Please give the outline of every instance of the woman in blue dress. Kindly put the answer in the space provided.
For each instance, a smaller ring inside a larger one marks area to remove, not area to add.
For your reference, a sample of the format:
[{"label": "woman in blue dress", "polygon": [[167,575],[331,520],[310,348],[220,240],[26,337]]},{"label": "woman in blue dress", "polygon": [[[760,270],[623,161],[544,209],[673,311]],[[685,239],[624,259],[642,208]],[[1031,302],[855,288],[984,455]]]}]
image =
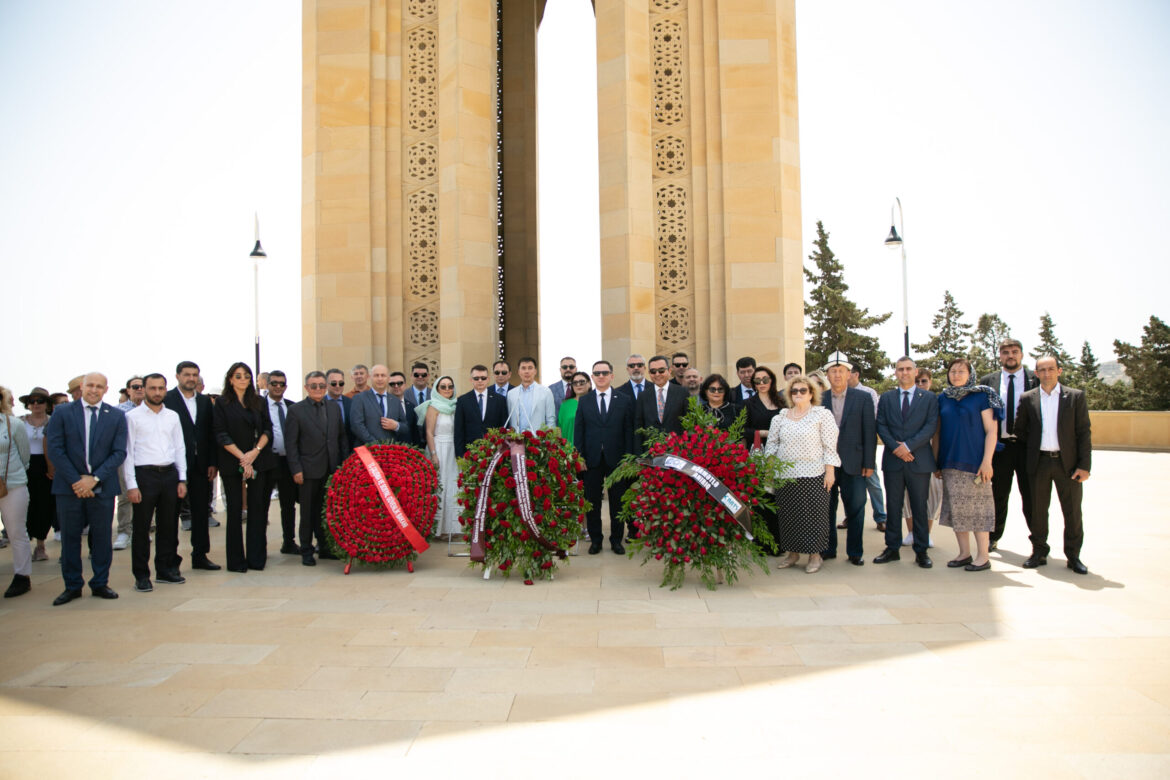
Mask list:
[{"label": "woman in blue dress", "polygon": [[[940,524],[954,529],[959,549],[958,557],[948,562],[950,568],[963,568],[967,571],[989,570],[989,536],[995,525],[994,499],[991,486],[993,456],[997,441],[997,420],[1003,417],[1003,404],[996,391],[989,387],[975,384],[971,363],[966,358],[956,358],[949,363],[947,370],[949,384],[939,396],[939,425],[933,441],[939,471],[934,475],[944,483]],[[977,550],[973,558],[970,543],[971,532],[975,535]]]}]

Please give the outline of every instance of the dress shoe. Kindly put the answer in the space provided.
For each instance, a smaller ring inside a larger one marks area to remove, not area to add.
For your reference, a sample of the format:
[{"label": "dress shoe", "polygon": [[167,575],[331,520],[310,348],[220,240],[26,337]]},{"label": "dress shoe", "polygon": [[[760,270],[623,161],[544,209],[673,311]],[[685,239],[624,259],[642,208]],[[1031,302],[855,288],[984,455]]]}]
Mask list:
[{"label": "dress shoe", "polygon": [[173,584],[181,584],[186,582],[185,578],[176,571],[170,571],[157,574],[156,578],[160,583]]},{"label": "dress shoe", "polygon": [[837,529],[846,529],[848,524],[844,521],[841,522],[836,525]]},{"label": "dress shoe", "polygon": [[876,522],[876,531],[885,533],[887,524],[884,522]]},{"label": "dress shoe", "polygon": [[1067,567],[1079,575],[1088,575],[1088,568],[1077,558],[1067,560]]},{"label": "dress shoe", "polygon": [[820,570],[823,564],[823,560],[819,557],[815,555],[811,555],[805,569],[806,573],[815,573]]},{"label": "dress shoe", "polygon": [[299,546],[292,542],[284,542],[280,549],[280,554],[295,555],[301,555],[301,551]]},{"label": "dress shoe", "polygon": [[316,560],[311,552],[302,556],[302,565],[307,566],[313,566],[317,565]]},{"label": "dress shoe", "polygon": [[135,592],[149,592],[153,591],[152,581],[148,578],[141,578],[136,580],[134,588]]},{"label": "dress shoe", "polygon": [[4,598],[11,598],[20,596],[30,591],[31,587],[30,577],[27,575],[22,575],[16,574],[13,578],[12,582],[4,594]]},{"label": "dress shoe", "polygon": [[612,545],[613,553],[620,555],[624,555],[626,551],[622,543],[620,542],[614,542]]},{"label": "dress shoe", "polygon": [[799,554],[790,554],[790,555],[778,563],[777,568],[782,569],[788,568],[793,566],[799,561]]},{"label": "dress shoe", "polygon": [[920,567],[926,569],[932,568],[933,563],[929,556],[924,552],[920,552],[915,555],[916,564]]},{"label": "dress shoe", "polygon": [[969,572],[984,571],[990,569],[990,561],[986,561],[985,563],[980,565],[976,565],[972,563],[967,564],[964,569]]},{"label": "dress shoe", "polygon": [[1034,553],[1022,563],[1023,568],[1028,569],[1033,569],[1047,565],[1047,561],[1046,556],[1039,555]]},{"label": "dress shoe", "polygon": [[229,572],[238,573],[247,573],[249,568],[245,565],[236,567],[230,566],[227,567]]},{"label": "dress shoe", "polygon": [[900,560],[900,553],[897,549],[887,547],[883,552],[874,558],[873,562],[876,564],[884,564],[892,561],[896,561]]},{"label": "dress shoe", "polygon": [[848,559],[851,564],[857,566],[864,566],[864,561],[861,556],[849,556]]},{"label": "dress shoe", "polygon": [[82,592],[80,589],[76,590],[69,590],[67,589],[60,594],[53,602],[53,606],[58,606],[66,604],[74,600],[82,597]]},{"label": "dress shoe", "polygon": [[998,548],[998,542],[996,541],[991,541],[989,544],[989,552],[992,551],[996,551]]},{"label": "dress shoe", "polygon": [[972,562],[972,556],[966,556],[966,557],[949,561],[947,563],[947,568],[960,568],[966,566]]},{"label": "dress shoe", "polygon": [[591,555],[595,555],[600,553],[602,549],[602,543],[599,541],[593,541],[590,545],[588,552]]},{"label": "dress shoe", "polygon": [[333,553],[330,549],[323,547],[318,550],[317,557],[322,560],[338,560],[338,556]]},{"label": "dress shoe", "polygon": [[837,558],[837,552],[828,552],[821,555],[822,560],[831,560]]},{"label": "dress shoe", "polygon": [[191,568],[210,571],[216,571],[221,570],[222,566],[216,564],[206,557],[198,557],[192,559]]},{"label": "dress shoe", "polygon": [[92,587],[91,592],[94,597],[110,600],[116,599],[119,597],[116,591],[115,591],[107,585]]}]

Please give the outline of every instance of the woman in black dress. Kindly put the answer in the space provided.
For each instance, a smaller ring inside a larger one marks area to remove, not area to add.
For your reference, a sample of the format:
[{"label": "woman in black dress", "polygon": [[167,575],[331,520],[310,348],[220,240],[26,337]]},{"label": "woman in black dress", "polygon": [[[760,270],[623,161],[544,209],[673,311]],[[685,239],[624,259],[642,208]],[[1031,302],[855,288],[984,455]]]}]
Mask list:
[{"label": "woman in black dress", "polygon": [[729,386],[725,379],[719,374],[712,374],[705,379],[700,388],[700,399],[705,410],[715,415],[717,421],[715,426],[726,431],[733,424],[742,407],[729,400]]},{"label": "woman in black dress", "polygon": [[[766,443],[772,420],[785,405],[776,385],[776,378],[772,370],[764,366],[758,366],[752,376],[752,385],[756,393],[744,403],[747,413],[747,422],[744,430],[745,444],[749,449],[762,448]],[[779,539],[779,530],[777,516],[773,510],[760,506],[757,511],[766,524],[774,539]],[[761,546],[767,554],[778,555],[782,552],[777,546],[767,550]]]},{"label": "woman in black dress", "polygon": [[[223,394],[216,400],[213,410],[213,431],[220,448],[218,457],[226,504],[226,526],[225,541],[228,571],[245,572],[249,569],[262,570],[266,565],[267,545],[266,533],[275,459],[269,445],[272,438],[271,421],[263,400],[254,389],[251,369],[241,361],[231,366],[225,376]],[[248,512],[246,548],[242,531],[245,488]]]}]

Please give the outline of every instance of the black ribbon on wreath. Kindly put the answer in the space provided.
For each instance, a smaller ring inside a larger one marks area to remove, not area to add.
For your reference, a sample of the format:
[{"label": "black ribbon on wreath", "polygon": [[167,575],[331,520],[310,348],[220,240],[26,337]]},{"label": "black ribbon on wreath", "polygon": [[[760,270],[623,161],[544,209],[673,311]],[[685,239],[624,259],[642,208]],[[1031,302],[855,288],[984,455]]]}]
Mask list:
[{"label": "black ribbon on wreath", "polygon": [[738,498],[722,481],[705,468],[685,458],[670,453],[649,458],[641,458],[636,461],[641,466],[677,471],[689,477],[707,492],[709,497],[725,509],[742,528],[747,540],[752,541],[750,513],[749,506]]}]

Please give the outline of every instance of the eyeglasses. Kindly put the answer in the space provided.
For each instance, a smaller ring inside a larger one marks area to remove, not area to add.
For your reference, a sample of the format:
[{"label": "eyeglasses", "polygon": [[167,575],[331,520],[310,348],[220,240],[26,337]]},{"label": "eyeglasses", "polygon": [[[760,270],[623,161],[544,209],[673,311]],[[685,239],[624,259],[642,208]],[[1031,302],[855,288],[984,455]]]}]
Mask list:
[{"label": "eyeglasses", "polygon": [[510,374],[510,371],[506,370],[500,371],[502,370],[494,370],[493,372],[495,376],[506,376]]},{"label": "eyeglasses", "polygon": [[47,404],[47,400],[40,398],[34,398],[29,400],[26,406],[38,405],[42,405]]},{"label": "eyeglasses", "polygon": [[593,376],[607,376],[611,374],[611,371],[607,370],[595,370],[592,372]]},{"label": "eyeglasses", "polygon": [[128,389],[133,390],[140,390],[144,388],[144,385],[140,384],[139,384],[128,385]]},{"label": "eyeglasses", "polygon": [[271,387],[283,387],[287,385],[286,381],[278,380],[269,380],[268,384],[270,388]]},{"label": "eyeglasses", "polygon": [[345,381],[329,381],[329,385],[333,387],[345,387]]},{"label": "eyeglasses", "polygon": [[769,377],[763,377],[753,378],[752,383],[755,385],[764,385],[772,383]]},{"label": "eyeglasses", "polygon": [[915,383],[919,385],[928,386],[932,384],[932,380],[929,378],[924,377],[924,378],[917,379]]},{"label": "eyeglasses", "polygon": [[708,388],[708,393],[726,393],[726,388],[716,386],[712,386]]},{"label": "eyeglasses", "polygon": [[668,372],[668,368],[660,368],[658,369],[650,368],[648,372],[652,375],[656,375],[663,374]]},{"label": "eyeglasses", "polygon": [[441,391],[444,390],[452,390],[454,389],[453,385],[449,385],[445,384],[444,385],[440,385],[437,389]]},{"label": "eyeglasses", "polygon": [[586,386],[591,383],[587,380],[574,380],[571,385],[578,386]]},{"label": "eyeglasses", "polygon": [[307,385],[307,388],[311,390],[322,390],[326,388],[326,385],[321,383],[314,383]]},{"label": "eyeglasses", "polygon": [[673,365],[676,368],[686,368],[689,366],[689,362],[674,362]]},{"label": "eyeglasses", "polygon": [[428,376],[430,372],[414,372],[413,375],[414,378],[423,378]]},{"label": "eyeglasses", "polygon": [[807,394],[811,391],[806,387],[795,387],[789,390],[789,394],[794,396],[799,395]]},{"label": "eyeglasses", "polygon": [[573,365],[561,365],[560,367],[561,371],[575,371],[577,366]]},{"label": "eyeglasses", "polygon": [[473,382],[487,381],[489,377],[486,375],[473,375],[471,378]]},{"label": "eyeglasses", "polygon": [[627,364],[627,368],[634,369],[639,369],[645,366],[645,362],[631,362]]},{"label": "eyeglasses", "polygon": [[398,381],[392,381],[388,383],[390,387],[401,387],[404,383],[404,381],[400,380]]}]

